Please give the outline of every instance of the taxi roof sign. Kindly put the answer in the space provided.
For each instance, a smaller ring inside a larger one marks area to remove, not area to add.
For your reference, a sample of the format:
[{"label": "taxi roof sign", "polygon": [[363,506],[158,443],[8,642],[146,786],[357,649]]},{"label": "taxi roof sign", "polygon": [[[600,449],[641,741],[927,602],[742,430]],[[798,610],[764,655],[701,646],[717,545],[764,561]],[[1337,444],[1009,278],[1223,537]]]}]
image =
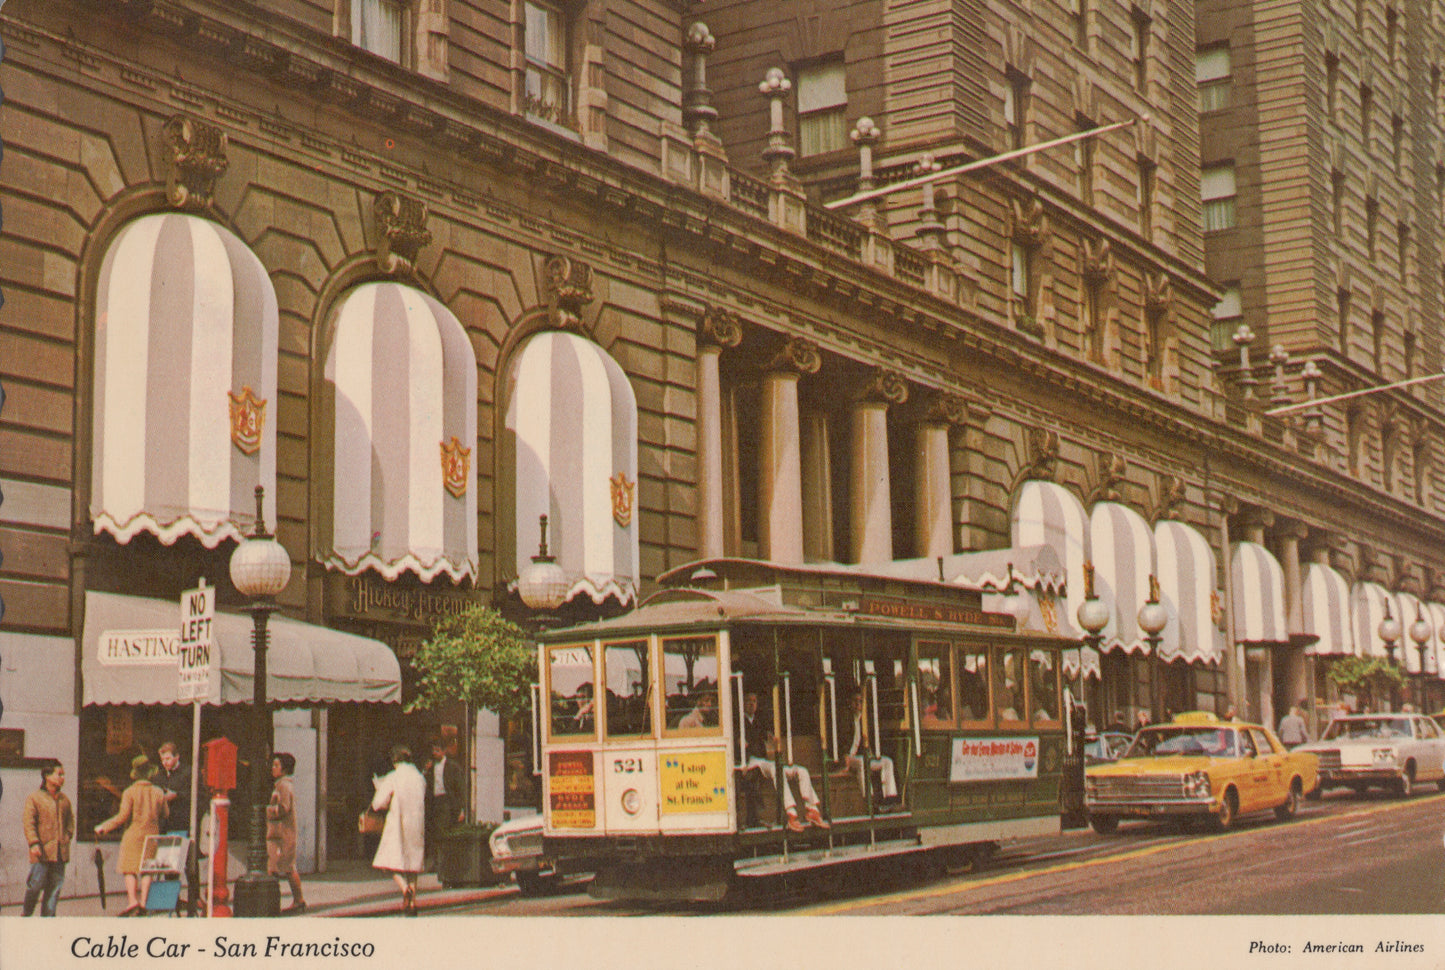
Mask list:
[{"label": "taxi roof sign", "polygon": [[1194,725],[1217,724],[1221,721],[1215,713],[1204,711],[1195,711],[1191,712],[1183,712],[1174,716],[1173,723],[1184,725]]}]

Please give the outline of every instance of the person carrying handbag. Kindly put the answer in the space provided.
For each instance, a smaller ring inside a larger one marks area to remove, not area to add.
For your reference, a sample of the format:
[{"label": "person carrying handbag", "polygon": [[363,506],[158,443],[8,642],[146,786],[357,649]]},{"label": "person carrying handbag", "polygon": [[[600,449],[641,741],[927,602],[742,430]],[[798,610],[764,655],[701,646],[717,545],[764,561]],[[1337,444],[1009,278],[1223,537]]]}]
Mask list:
[{"label": "person carrying handbag", "polygon": [[409,916],[417,915],[415,896],[418,876],[424,865],[426,782],[422,774],[411,761],[411,751],[405,745],[396,745],[391,750],[392,771],[375,782],[375,793],[371,802],[371,810],[386,813],[379,844],[373,862],[373,867],[391,873],[402,894],[402,912]]}]

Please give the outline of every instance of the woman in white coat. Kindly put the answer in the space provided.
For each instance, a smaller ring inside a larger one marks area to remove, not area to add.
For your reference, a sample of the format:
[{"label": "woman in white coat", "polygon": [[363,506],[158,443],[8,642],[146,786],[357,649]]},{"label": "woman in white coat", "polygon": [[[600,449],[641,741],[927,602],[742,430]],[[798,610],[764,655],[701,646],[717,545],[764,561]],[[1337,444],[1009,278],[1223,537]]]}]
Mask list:
[{"label": "woman in white coat", "polygon": [[371,805],[373,811],[386,811],[385,821],[373,864],[374,868],[390,871],[402,894],[403,912],[410,917],[417,914],[415,898],[418,874],[423,870],[426,784],[423,774],[411,763],[411,751],[402,744],[391,748],[390,758],[394,770],[383,777],[374,780],[375,792]]}]

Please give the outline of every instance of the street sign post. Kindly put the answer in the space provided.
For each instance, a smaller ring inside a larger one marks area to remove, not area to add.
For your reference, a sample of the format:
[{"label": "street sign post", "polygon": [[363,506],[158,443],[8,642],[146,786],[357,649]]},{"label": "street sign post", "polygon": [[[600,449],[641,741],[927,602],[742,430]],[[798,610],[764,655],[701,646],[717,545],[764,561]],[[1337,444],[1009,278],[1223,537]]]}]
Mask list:
[{"label": "street sign post", "polygon": [[203,577],[198,588],[186,591],[181,595],[180,610],[180,623],[181,635],[178,662],[178,700],[182,702],[204,702],[209,694],[209,679],[214,639],[215,588],[207,586]]}]

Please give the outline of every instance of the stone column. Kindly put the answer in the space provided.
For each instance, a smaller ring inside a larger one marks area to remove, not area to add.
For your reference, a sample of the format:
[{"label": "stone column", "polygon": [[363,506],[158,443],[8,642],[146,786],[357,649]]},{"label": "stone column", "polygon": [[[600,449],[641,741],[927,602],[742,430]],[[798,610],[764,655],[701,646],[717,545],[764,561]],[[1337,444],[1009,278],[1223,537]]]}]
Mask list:
[{"label": "stone column", "polygon": [[[1284,579],[1286,626],[1292,638],[1303,633],[1302,590],[1302,574],[1300,544],[1307,534],[1307,530],[1301,522],[1285,522],[1276,530],[1280,543],[1281,563]],[[1282,650],[1282,668],[1277,672],[1287,696],[1287,703],[1291,705],[1303,698],[1307,699],[1310,692],[1310,680],[1306,661],[1305,646],[1292,644]],[[1282,717],[1287,711],[1276,712]]]},{"label": "stone column", "polygon": [[864,386],[853,404],[850,506],[850,561],[861,563],[884,563],[893,560],[889,456],[887,426],[887,409],[890,404],[903,404],[907,399],[908,387],[902,375],[879,369]]},{"label": "stone column", "polygon": [[954,550],[954,522],[952,502],[950,447],[949,435],[951,427],[963,424],[966,408],[964,401],[955,395],[939,394],[930,403],[916,430],[915,481],[915,555],[934,558],[951,555]]},{"label": "stone column", "polygon": [[804,554],[810,561],[835,561],[831,470],[831,452],[829,436],[829,420],[826,414],[814,411],[802,416],[801,451]]},{"label": "stone column", "polygon": [[795,337],[790,339],[770,363],[762,381],[761,398],[761,427],[759,431],[759,540],[761,557],[775,562],[790,564],[801,563],[804,559],[798,388],[799,375],[816,373],[821,365],[821,356],[816,345],[804,339]]},{"label": "stone column", "polygon": [[699,328],[696,384],[697,390],[697,418],[698,554],[700,558],[717,558],[726,555],[725,531],[722,396],[719,365],[724,347],[735,347],[741,342],[741,328],[736,318],[726,310],[712,308],[704,315]]}]

